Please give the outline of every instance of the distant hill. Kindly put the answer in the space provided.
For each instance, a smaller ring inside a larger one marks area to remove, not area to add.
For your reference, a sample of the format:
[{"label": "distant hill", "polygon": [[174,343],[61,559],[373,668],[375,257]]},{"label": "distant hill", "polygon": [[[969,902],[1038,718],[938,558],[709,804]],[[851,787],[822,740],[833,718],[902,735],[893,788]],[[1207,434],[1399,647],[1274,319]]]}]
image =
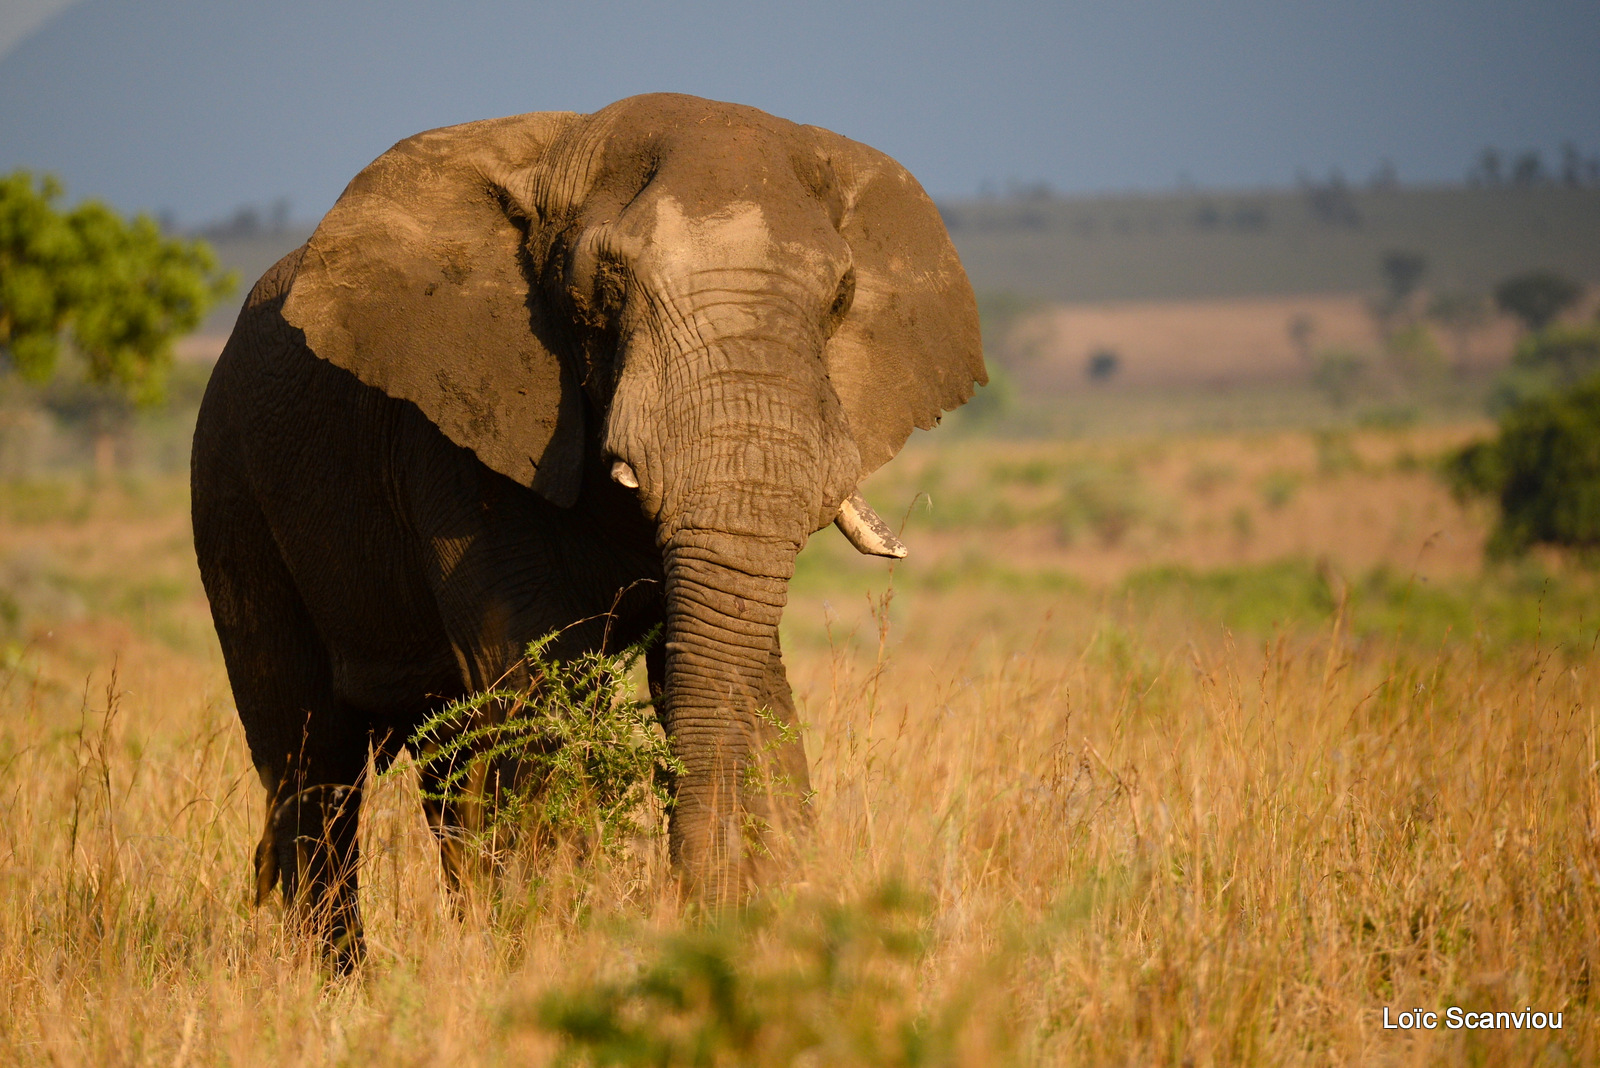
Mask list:
[{"label": "distant hill", "polygon": [[[1450,188],[1367,191],[1321,186],[1298,191],[1078,198],[1042,197],[941,202],[940,209],[977,291],[1053,303],[1206,299],[1376,292],[1383,286],[1379,260],[1389,251],[1419,252],[1427,262],[1421,285],[1431,290],[1486,291],[1509,274],[1533,268],[1552,268],[1583,282],[1600,284],[1600,189],[1555,187],[1482,189]],[[241,285],[232,303],[216,310],[203,327],[204,333],[227,333],[250,286],[276,259],[308,238],[310,227],[289,227],[243,234],[217,233],[211,240],[223,262],[240,273]]]},{"label": "distant hill", "polygon": [[1550,268],[1584,282],[1600,284],[1600,189],[1551,186],[1524,188],[1428,188],[1373,191],[1326,185],[1288,191],[1067,198],[1043,196],[940,203],[940,209],[976,290],[1063,303],[1374,292],[1382,289],[1381,258],[1394,250],[1421,254],[1427,262],[1421,285],[1428,289],[1485,291],[1510,274],[1534,268]]}]

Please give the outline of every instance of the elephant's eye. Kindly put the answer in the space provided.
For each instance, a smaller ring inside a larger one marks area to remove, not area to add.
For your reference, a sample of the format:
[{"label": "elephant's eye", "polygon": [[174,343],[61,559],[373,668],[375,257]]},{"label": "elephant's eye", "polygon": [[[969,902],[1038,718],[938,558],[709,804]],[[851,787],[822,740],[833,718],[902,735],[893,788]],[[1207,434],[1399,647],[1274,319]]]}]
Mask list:
[{"label": "elephant's eye", "polygon": [[595,273],[594,294],[594,304],[597,310],[604,314],[614,314],[621,310],[626,288],[622,270],[613,263],[602,262]]},{"label": "elephant's eye", "polygon": [[846,271],[841,280],[828,310],[826,327],[828,335],[832,335],[850,309],[854,297],[856,280],[853,268]]}]

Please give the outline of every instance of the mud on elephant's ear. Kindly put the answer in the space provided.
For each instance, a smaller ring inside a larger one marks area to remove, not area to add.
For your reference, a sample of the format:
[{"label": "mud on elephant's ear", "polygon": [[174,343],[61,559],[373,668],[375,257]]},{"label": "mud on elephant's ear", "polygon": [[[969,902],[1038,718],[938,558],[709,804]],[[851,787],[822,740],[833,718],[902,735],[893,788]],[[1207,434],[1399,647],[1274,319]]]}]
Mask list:
[{"label": "mud on elephant's ear", "polygon": [[352,181],[310,239],[282,313],[304,332],[311,351],[391,396],[413,402],[450,440],[473,451],[483,463],[564,506],[574,503],[580,487],[583,444],[581,396],[570,371],[541,338],[540,308],[531,298],[523,261],[529,216],[526,201],[533,170],[549,143],[577,117],[568,113],[535,113],[433,130],[402,141],[367,167]]},{"label": "mud on elephant's ear", "polygon": [[827,345],[828,373],[849,420],[862,458],[862,478],[899,451],[913,428],[931,429],[944,411],[954,409],[972,397],[975,386],[986,382],[975,297],[936,207],[911,174],[884,153],[820,128],[809,127],[841,206],[839,229],[852,251],[855,279],[854,299],[848,314]]}]

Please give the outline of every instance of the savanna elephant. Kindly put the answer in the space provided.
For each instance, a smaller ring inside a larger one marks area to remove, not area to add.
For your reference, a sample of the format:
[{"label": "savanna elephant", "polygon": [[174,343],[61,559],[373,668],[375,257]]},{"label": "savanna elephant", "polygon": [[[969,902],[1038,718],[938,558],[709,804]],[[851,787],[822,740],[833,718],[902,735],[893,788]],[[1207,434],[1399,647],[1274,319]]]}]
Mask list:
[{"label": "savanna elephant", "polygon": [[[985,380],[973,293],[934,206],[911,175],[884,154],[825,130],[783,121],[751,108],[674,94],[627,98],[594,114],[534,113],[429,131],[398,143],[354,179],[307,242],[257,282],[211,379],[196,427],[192,472],[195,547],[240,716],[269,804],[256,859],[258,898],[276,886],[338,953],[359,953],[355,826],[370,745],[380,765],[442,702],[488,686],[515,668],[528,641],[558,629],[557,656],[630,642],[658,624],[665,629],[648,674],[679,770],[668,849],[689,891],[711,904],[737,900],[746,874],[740,854],[745,770],[772,716],[795,720],[777,630],[796,556],[811,534],[835,522],[863,552],[904,555],[893,535],[856,495],[858,483]],[[800,742],[788,741],[779,760],[802,787],[807,767]],[[430,802],[428,816],[448,847],[452,805]]]}]

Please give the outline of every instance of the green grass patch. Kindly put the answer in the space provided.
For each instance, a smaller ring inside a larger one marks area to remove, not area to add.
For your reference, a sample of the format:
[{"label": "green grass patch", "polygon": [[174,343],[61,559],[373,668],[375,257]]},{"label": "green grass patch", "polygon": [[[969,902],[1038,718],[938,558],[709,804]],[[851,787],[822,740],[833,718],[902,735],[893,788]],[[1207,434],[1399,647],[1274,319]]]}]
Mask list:
[{"label": "green grass patch", "polygon": [[1573,656],[1587,655],[1595,645],[1600,614],[1595,611],[1596,580],[1588,574],[1554,577],[1533,565],[1489,570],[1476,577],[1442,582],[1404,575],[1380,566],[1348,582],[1308,561],[1286,560],[1263,565],[1203,570],[1168,565],[1136,572],[1122,584],[1122,592],[1135,609],[1172,608],[1192,618],[1215,620],[1233,631],[1263,634],[1277,629],[1319,625],[1329,619],[1344,597],[1348,632],[1363,636],[1393,635],[1420,642],[1473,639],[1491,645],[1535,643],[1568,651]]}]

